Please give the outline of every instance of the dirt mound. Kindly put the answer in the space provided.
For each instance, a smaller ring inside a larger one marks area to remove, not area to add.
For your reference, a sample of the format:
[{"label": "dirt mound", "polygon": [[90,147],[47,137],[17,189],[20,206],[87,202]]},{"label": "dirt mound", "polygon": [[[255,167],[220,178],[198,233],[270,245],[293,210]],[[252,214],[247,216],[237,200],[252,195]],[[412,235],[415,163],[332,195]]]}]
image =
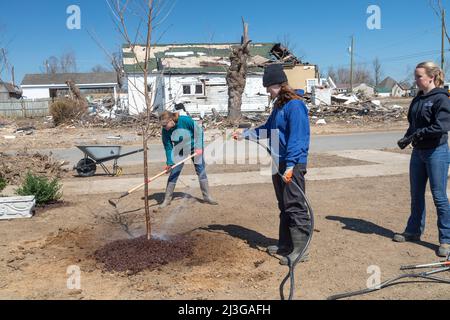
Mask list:
[{"label": "dirt mound", "polygon": [[189,239],[180,237],[174,238],[169,241],[164,241],[153,239],[149,241],[144,237],[128,240],[121,240],[113,242],[96,251],[94,255],[96,260],[104,264],[104,268],[110,272],[130,272],[134,274],[144,270],[150,270],[169,263],[181,260],[191,255],[193,243]]},{"label": "dirt mound", "polygon": [[28,172],[30,172],[36,175],[45,176],[51,179],[56,177],[61,178],[67,174],[68,170],[61,168],[65,163],[56,162],[51,156],[43,155],[38,153],[30,154],[27,152],[21,152],[14,155],[8,155],[0,152],[0,177],[4,178],[9,184],[16,185],[21,184]]}]

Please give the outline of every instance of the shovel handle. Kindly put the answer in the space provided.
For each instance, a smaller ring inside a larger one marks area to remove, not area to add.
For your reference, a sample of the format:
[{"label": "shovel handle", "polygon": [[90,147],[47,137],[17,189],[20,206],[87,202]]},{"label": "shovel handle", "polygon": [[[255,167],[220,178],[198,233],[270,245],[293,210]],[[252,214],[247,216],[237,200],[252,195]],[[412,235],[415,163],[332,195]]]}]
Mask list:
[{"label": "shovel handle", "polygon": [[122,196],[124,197],[129,195],[140,189],[146,185],[152,182],[165,175],[173,169],[185,163],[190,160],[196,156],[196,154],[194,154],[181,161],[173,166],[168,170],[166,170],[153,177],[149,179],[145,182],[137,186],[130,190],[125,194]]}]

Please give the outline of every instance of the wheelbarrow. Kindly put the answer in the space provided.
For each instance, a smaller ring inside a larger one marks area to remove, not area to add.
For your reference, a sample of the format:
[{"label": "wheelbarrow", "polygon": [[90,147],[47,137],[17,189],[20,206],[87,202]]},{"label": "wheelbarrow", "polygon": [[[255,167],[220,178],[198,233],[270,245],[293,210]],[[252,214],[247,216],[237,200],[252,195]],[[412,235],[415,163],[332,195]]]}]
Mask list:
[{"label": "wheelbarrow", "polygon": [[[122,169],[118,165],[118,159],[145,151],[142,149],[123,154],[121,154],[122,148],[121,146],[75,146],[79,149],[84,153],[84,158],[80,160],[74,168],[77,172],[80,177],[90,177],[94,176],[97,170],[97,165],[101,166],[105,172],[107,174],[111,176],[118,176],[122,174]],[[113,166],[112,172],[108,169],[105,163],[110,161],[114,161]]]}]

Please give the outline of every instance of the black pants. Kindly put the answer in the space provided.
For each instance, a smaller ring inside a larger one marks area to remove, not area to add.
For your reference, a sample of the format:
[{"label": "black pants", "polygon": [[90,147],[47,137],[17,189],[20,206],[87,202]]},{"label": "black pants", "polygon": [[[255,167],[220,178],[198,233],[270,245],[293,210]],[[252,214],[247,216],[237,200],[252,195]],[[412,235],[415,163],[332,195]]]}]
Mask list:
[{"label": "black pants", "polygon": [[[302,164],[295,165],[293,178],[290,184],[285,183],[279,174],[274,175],[272,179],[277,199],[280,212],[280,219],[288,223],[289,227],[296,227],[309,236],[311,223],[306,204],[306,200],[299,188],[305,193],[306,190],[305,185],[305,176],[307,173],[306,165]],[[286,163],[281,163],[279,169],[279,173],[284,174],[286,167]]]}]

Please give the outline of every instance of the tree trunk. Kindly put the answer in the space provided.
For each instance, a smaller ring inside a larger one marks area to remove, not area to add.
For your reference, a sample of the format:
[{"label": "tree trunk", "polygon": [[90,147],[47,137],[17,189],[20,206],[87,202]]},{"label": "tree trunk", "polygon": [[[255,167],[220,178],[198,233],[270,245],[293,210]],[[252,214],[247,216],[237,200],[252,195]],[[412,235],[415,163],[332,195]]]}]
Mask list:
[{"label": "tree trunk", "polygon": [[244,30],[244,34],[241,42],[241,46],[232,48],[230,59],[231,65],[227,73],[228,97],[228,116],[229,120],[234,121],[238,120],[241,116],[242,96],[245,90],[248,67],[248,59],[250,55],[250,52],[248,47],[251,42],[248,37],[248,25],[243,20]]}]

